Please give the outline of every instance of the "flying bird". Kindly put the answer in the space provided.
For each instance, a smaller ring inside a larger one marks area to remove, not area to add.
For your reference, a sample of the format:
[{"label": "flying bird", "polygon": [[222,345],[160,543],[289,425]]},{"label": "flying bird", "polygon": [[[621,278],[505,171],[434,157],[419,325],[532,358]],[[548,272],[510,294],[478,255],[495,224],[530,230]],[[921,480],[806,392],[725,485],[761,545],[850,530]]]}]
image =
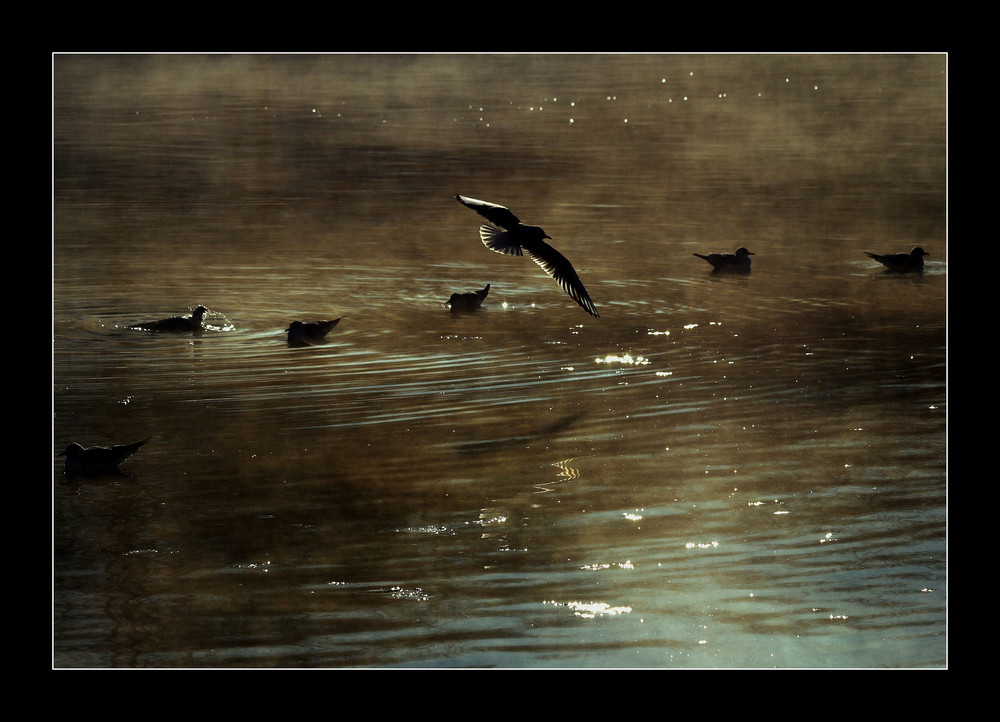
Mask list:
[{"label": "flying bird", "polygon": [[151,439],[147,439],[130,444],[107,447],[96,446],[85,448],[77,443],[70,443],[61,454],[66,457],[65,462],[65,472],[70,475],[98,475],[116,473],[120,465]]},{"label": "flying bird", "polygon": [[480,308],[490,289],[490,284],[487,284],[484,289],[475,292],[459,293],[453,293],[446,305],[450,306],[452,311],[463,311],[474,310]]},{"label": "flying bird", "polygon": [[485,246],[496,253],[521,256],[525,252],[549,275],[560,285],[567,294],[592,316],[599,317],[597,310],[571,263],[558,251],[543,240],[551,238],[540,227],[523,224],[514,213],[504,206],[459,195],[455,195],[458,201],[477,212],[489,222],[480,226],[480,237]]},{"label": "flying bird", "polygon": [[922,270],[924,266],[924,261],[923,256],[930,255],[920,247],[914,247],[910,253],[906,253],[886,254],[882,255],[865,252],[868,256],[889,268],[890,270],[901,271]]},{"label": "flying bird", "polygon": [[736,271],[749,272],[751,267],[751,261],[750,256],[755,255],[743,247],[739,247],[733,254],[714,253],[705,255],[696,253],[694,255],[703,259],[713,266],[716,271]]}]

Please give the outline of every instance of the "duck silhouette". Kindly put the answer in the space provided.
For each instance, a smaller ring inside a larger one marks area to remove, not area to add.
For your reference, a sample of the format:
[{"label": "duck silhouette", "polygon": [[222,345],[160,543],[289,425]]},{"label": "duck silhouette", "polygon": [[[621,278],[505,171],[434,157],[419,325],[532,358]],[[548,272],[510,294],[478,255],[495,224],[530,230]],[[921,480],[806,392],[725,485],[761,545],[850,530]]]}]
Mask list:
[{"label": "duck silhouette", "polygon": [[293,321],[286,330],[288,343],[291,346],[302,346],[322,342],[330,331],[340,322],[341,317],[333,320],[305,322]]},{"label": "duck silhouette", "polygon": [[712,266],[715,271],[726,271],[749,272],[751,267],[751,261],[750,256],[755,255],[747,250],[745,247],[740,247],[733,254],[713,253],[707,255],[696,253],[694,255],[705,260]]},{"label": "duck silhouette", "polygon": [[201,331],[203,317],[207,310],[205,306],[198,305],[190,316],[176,316],[155,321],[146,322],[134,325],[132,328],[137,329],[161,332],[176,332]]},{"label": "duck silhouette", "polygon": [[568,295],[593,317],[599,317],[597,310],[573,266],[562,254],[543,239],[551,239],[542,228],[522,223],[514,213],[504,206],[456,194],[458,202],[475,211],[490,223],[480,225],[480,237],[485,246],[496,253],[521,256],[526,252],[543,270],[559,284]]},{"label": "duck silhouette", "polygon": [[449,305],[452,311],[470,311],[480,308],[489,291],[491,285],[487,284],[483,289],[475,292],[457,293],[453,293],[446,305]]},{"label": "duck silhouette", "polygon": [[908,253],[884,254],[877,254],[865,252],[868,256],[890,269],[894,271],[922,271],[924,266],[924,261],[923,256],[930,255],[919,246],[914,248]]},{"label": "duck silhouette", "polygon": [[61,455],[65,456],[65,472],[70,475],[98,475],[116,473],[120,465],[152,438],[148,438],[134,443],[109,447],[96,446],[85,448],[77,443],[69,443]]}]

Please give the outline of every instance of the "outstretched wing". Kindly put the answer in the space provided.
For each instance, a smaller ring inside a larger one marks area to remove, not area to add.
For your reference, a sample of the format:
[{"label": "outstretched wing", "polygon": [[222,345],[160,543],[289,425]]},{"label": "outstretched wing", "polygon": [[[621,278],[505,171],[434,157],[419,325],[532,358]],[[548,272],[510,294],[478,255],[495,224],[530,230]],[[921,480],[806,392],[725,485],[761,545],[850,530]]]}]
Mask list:
[{"label": "outstretched wing", "polygon": [[511,232],[501,230],[494,226],[486,224],[482,224],[480,228],[480,233],[481,239],[486,247],[495,252],[510,255],[515,255],[519,256],[523,255],[521,247],[519,243]]},{"label": "outstretched wing", "polygon": [[500,205],[459,195],[456,195],[456,199],[464,205],[472,209],[478,213],[496,226],[509,230],[516,228],[520,223],[519,219],[507,208]]},{"label": "outstretched wing", "polygon": [[528,252],[529,256],[549,275],[560,285],[567,294],[592,316],[599,317],[596,307],[571,264],[559,251],[543,241],[538,241]]}]

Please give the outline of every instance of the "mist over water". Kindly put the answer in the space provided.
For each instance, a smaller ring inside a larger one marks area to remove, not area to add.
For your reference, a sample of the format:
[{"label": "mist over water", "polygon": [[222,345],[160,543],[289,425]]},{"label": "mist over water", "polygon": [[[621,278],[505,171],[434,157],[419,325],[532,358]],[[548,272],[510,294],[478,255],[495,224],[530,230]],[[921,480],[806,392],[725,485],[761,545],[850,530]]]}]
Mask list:
[{"label": "mist over water", "polygon": [[[53,664],[57,667],[921,667],[946,665],[946,57],[940,55],[56,56],[54,62],[53,412]],[[480,217],[454,200],[456,193],[507,205],[525,222],[541,226],[576,269],[601,315],[592,319],[529,259],[492,254],[479,240]],[[67,443],[116,444],[154,437],[112,477],[67,480],[58,454]],[[134,332],[135,323],[189,312],[200,303],[209,309],[201,335]],[[343,318],[323,345],[289,349],[284,332],[291,321]],[[890,274],[863,253],[905,252],[917,244],[929,252],[923,274]],[[719,275],[692,253],[732,252],[740,245],[755,253],[750,275]],[[490,285],[479,312],[450,313],[447,298]]]}]

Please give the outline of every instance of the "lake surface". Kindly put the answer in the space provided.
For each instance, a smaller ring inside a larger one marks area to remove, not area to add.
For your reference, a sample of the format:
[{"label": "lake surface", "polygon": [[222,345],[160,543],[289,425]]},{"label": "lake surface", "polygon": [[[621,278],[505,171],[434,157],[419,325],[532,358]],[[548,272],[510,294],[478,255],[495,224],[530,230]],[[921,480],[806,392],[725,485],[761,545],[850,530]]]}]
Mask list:
[{"label": "lake surface", "polygon": [[[942,55],[56,56],[53,61],[53,667],[772,668],[947,666],[947,57]],[[479,240],[480,217],[454,200],[457,193],[507,205],[525,222],[540,225],[577,270],[601,315],[592,319],[529,259],[491,253]],[[110,477],[65,478],[59,453],[68,443],[117,444],[154,438]],[[191,312],[200,303],[210,309],[199,335],[132,331],[134,323]],[[343,319],[322,345],[290,349],[283,334],[291,320]],[[863,252],[905,252],[917,244],[929,252],[921,274],[889,274]],[[740,245],[755,253],[749,275],[719,275],[693,253],[732,252]],[[481,311],[454,314],[444,305],[452,292],[478,289],[492,285]]]}]

